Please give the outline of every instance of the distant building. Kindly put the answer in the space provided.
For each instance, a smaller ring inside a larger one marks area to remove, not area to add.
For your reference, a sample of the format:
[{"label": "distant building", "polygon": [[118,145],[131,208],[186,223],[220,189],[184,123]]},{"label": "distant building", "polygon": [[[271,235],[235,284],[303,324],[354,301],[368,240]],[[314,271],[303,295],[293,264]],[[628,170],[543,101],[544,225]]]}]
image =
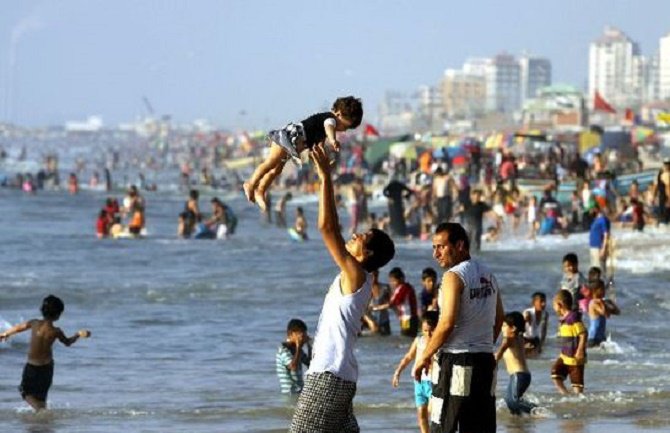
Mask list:
[{"label": "distant building", "polygon": [[382,101],[379,106],[379,128],[384,135],[399,135],[414,132],[414,128],[417,117],[414,110],[411,97],[399,92],[387,91]]},{"label": "distant building", "polygon": [[454,120],[478,118],[485,113],[486,95],[486,83],[485,76],[454,69],[447,69],[442,80],[441,87],[443,107],[446,118]]},{"label": "distant building", "polygon": [[529,99],[524,103],[522,114],[522,124],[529,129],[575,129],[587,125],[588,121],[588,115],[583,93],[572,86],[558,84],[538,89],[537,98]]},{"label": "distant building", "polygon": [[589,51],[589,65],[588,98],[592,101],[596,91],[608,102],[616,107],[621,108],[639,105],[642,101],[644,90],[647,86],[647,60],[641,56],[638,44],[631,39],[619,29],[612,27],[606,27],[602,36],[595,41],[591,43]]},{"label": "distant building", "polygon": [[669,33],[660,39],[659,48],[658,64],[659,78],[659,99],[670,99],[670,33]]},{"label": "distant building", "polygon": [[502,53],[496,56],[490,61],[486,68],[486,90],[487,96],[486,107],[488,111],[492,111],[510,114],[519,109],[521,105],[520,97],[521,93],[520,86],[521,80],[519,64],[514,56]]},{"label": "distant building", "polygon": [[521,98],[522,103],[528,99],[535,98],[539,89],[551,85],[552,81],[552,68],[551,61],[546,58],[532,56],[525,54],[519,58],[520,74]]},{"label": "distant building", "polygon": [[96,132],[100,131],[103,127],[103,119],[99,116],[90,116],[84,121],[67,121],[65,124],[65,128],[66,132],[75,133],[85,133]]}]

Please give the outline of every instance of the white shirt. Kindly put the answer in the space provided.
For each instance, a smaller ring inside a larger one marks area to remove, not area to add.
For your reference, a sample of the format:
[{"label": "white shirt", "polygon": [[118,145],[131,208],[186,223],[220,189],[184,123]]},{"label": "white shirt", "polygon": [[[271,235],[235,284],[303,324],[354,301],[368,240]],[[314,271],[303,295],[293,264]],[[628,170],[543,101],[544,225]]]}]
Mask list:
[{"label": "white shirt", "polygon": [[[464,287],[461,293],[459,310],[454,330],[442,347],[442,351],[450,353],[493,353],[493,329],[495,322],[497,299],[499,288],[495,279],[486,266],[474,259],[470,259],[462,262],[446,271],[456,274],[463,281]],[[443,311],[441,294],[439,298],[440,311]]]},{"label": "white shirt", "polygon": [[313,357],[307,374],[325,372],[330,372],[339,378],[356,383],[358,375],[358,367],[354,352],[354,347],[361,329],[361,319],[366,310],[371,297],[372,275],[368,274],[361,288],[354,293],[347,295],[342,294],[340,278],[341,274],[338,274],[331,285],[325,298],[318,324],[313,347]]}]

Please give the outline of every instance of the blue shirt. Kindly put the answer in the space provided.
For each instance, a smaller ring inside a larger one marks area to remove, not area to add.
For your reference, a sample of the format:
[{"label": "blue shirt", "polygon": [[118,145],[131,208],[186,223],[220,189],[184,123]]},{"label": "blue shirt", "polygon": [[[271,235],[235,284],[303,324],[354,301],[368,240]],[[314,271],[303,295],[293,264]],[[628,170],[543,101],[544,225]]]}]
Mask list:
[{"label": "blue shirt", "polygon": [[610,233],[610,222],[608,218],[601,214],[595,219],[590,228],[589,240],[589,244],[590,248],[601,248],[603,244],[604,235]]}]

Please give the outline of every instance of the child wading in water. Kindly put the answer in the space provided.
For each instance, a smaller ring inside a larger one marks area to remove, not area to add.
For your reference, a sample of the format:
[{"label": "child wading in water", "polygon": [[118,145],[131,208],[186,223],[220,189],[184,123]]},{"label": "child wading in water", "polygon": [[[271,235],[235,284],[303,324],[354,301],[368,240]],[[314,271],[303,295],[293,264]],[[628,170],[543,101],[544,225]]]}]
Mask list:
[{"label": "child wading in water", "polygon": [[244,193],[249,201],[258,204],[263,212],[267,207],[266,191],[278,175],[282,172],[284,165],[289,157],[299,161],[299,154],[306,149],[312,149],[315,145],[323,142],[327,139],[329,143],[335,151],[340,151],[340,144],[337,140],[335,133],[358,127],[362,121],[363,111],[361,101],[353,96],[337,98],[329,112],[315,114],[297,123],[290,123],[280,130],[269,131],[268,138],[271,142],[269,156],[258,166],[249,180],[243,184]]},{"label": "child wading in water", "polygon": [[54,365],[52,353],[52,346],[56,339],[65,345],[70,346],[80,338],[90,338],[90,330],[81,330],[71,337],[66,337],[61,329],[54,326],[53,322],[59,319],[64,309],[63,301],[56,296],[50,295],[43,300],[41,310],[44,320],[34,319],[15,326],[0,334],[0,341],[4,341],[11,335],[31,329],[32,333],[29,346],[28,359],[23,372],[22,381],[19,389],[24,400],[36,410],[45,409],[48,391],[52,383]]},{"label": "child wading in water", "polygon": [[521,398],[531,383],[531,375],[526,363],[523,333],[525,328],[525,321],[523,315],[519,312],[515,312],[506,313],[502,327],[503,341],[495,356],[497,362],[503,357],[510,379],[505,398],[506,404],[512,414],[519,415],[523,412],[530,414],[535,405],[531,404]]},{"label": "child wading in water", "polygon": [[[420,358],[437,324],[439,317],[437,311],[427,311],[422,317],[422,335],[415,338],[408,351],[398,365],[394,373],[392,380],[393,387],[398,387],[400,374],[404,368],[412,362]],[[415,401],[417,409],[417,417],[419,426],[421,433],[429,433],[429,403],[432,392],[432,384],[430,376],[424,371],[421,381],[415,381],[414,386]]]}]

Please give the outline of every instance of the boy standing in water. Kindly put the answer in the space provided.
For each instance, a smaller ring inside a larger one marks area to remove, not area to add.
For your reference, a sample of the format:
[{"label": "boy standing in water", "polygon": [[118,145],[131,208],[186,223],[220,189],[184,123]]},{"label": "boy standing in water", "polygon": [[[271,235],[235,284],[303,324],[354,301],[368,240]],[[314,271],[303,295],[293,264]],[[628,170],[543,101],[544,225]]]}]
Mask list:
[{"label": "boy standing in water", "polygon": [[604,299],[605,295],[605,285],[602,279],[598,279],[590,282],[589,287],[592,294],[592,299],[589,304],[588,309],[589,320],[588,337],[588,347],[593,347],[598,346],[607,339],[606,330],[606,322],[610,315],[616,315],[620,314],[620,310],[613,301]]},{"label": "boy standing in water", "polygon": [[316,145],[327,141],[335,151],[340,151],[340,145],[335,133],[357,128],[360,124],[363,116],[362,102],[353,96],[339,98],[334,102],[331,111],[315,114],[297,123],[290,123],[280,130],[273,130],[267,135],[270,142],[270,151],[268,157],[258,166],[249,180],[243,184],[244,192],[249,202],[257,203],[264,212],[267,207],[266,191],[275,179],[282,171],[285,164],[289,157],[299,160],[299,154],[306,149],[310,150]]},{"label": "boy standing in water", "polygon": [[573,310],[577,311],[579,307],[579,301],[582,297],[581,293],[581,289],[587,282],[583,275],[579,270],[578,256],[574,253],[568,253],[563,258],[563,268],[564,274],[560,284],[560,290],[566,290],[571,293],[573,302]]},{"label": "boy standing in water", "polygon": [[525,331],[523,335],[526,350],[529,354],[533,352],[541,353],[547,332],[548,314],[546,310],[546,295],[542,292],[535,292],[532,296],[532,307],[523,311],[523,315],[525,322]]},{"label": "boy standing in water", "polygon": [[[398,365],[394,373],[392,380],[392,386],[398,388],[400,375],[403,370],[410,362],[414,362],[421,357],[428,341],[432,335],[439,318],[437,311],[426,311],[422,317],[422,335],[415,338],[408,351]],[[417,417],[419,426],[421,433],[429,433],[429,401],[432,394],[432,383],[428,372],[424,371],[420,381],[414,381],[415,401],[417,409]]]},{"label": "boy standing in water", "polygon": [[281,392],[285,394],[299,394],[302,390],[304,383],[302,365],[309,367],[310,361],[311,349],[308,345],[308,354],[304,354],[303,347],[309,344],[309,338],[306,325],[301,319],[292,319],[288,322],[286,340],[279,347],[276,356],[276,371],[280,384]]},{"label": "boy standing in water", "polygon": [[509,375],[510,375],[510,380],[505,398],[506,403],[511,413],[519,416],[522,412],[529,413],[536,406],[522,399],[523,395],[531,383],[531,375],[526,363],[523,333],[525,323],[522,313],[514,311],[506,314],[503,322],[502,329],[503,341],[495,356],[496,362],[503,358]]},{"label": "boy standing in water", "polygon": [[558,335],[561,346],[561,351],[551,370],[551,376],[554,383],[561,394],[569,394],[563,382],[569,375],[574,393],[583,394],[584,384],[584,369],[586,362],[586,347],[587,335],[586,330],[581,320],[581,314],[573,309],[571,293],[566,290],[560,290],[553,300],[553,307],[559,319],[559,331]]},{"label": "boy standing in water", "polygon": [[28,359],[23,372],[22,382],[19,389],[24,400],[37,411],[45,409],[48,391],[52,383],[54,365],[52,353],[52,346],[56,339],[65,345],[70,346],[80,338],[89,338],[91,333],[87,330],[81,330],[71,337],[66,337],[61,329],[54,326],[53,322],[57,321],[64,310],[64,305],[61,299],[50,294],[43,301],[41,310],[44,320],[34,319],[15,326],[0,334],[0,341],[4,341],[11,335],[31,329],[31,337],[29,346]]}]

